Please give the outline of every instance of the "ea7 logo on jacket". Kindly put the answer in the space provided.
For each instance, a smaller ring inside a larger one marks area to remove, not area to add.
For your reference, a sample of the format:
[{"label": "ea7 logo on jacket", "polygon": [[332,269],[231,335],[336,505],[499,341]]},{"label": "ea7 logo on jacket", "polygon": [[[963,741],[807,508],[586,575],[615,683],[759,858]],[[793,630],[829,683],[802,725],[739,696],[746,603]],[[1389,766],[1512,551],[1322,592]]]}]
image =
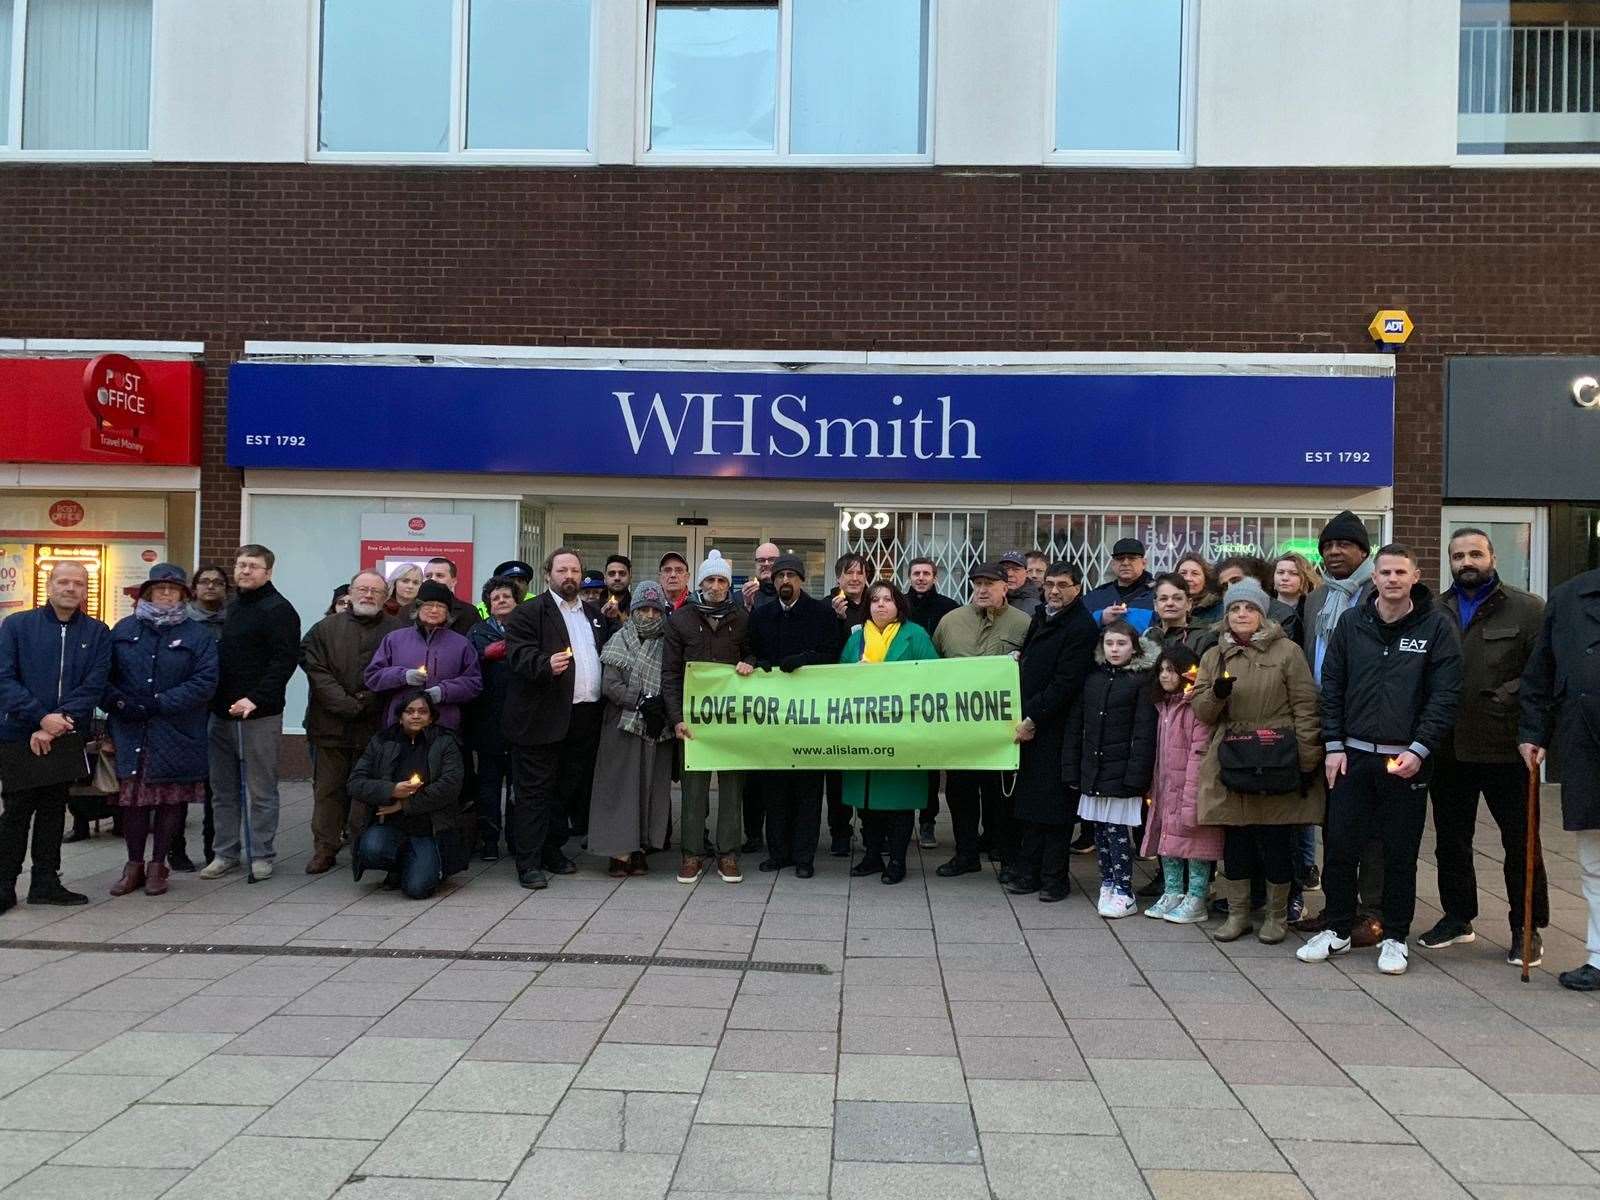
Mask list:
[{"label": "ea7 logo on jacket", "polygon": [[1429,639],[1401,638],[1398,647],[1401,652],[1420,653],[1425,653]]}]

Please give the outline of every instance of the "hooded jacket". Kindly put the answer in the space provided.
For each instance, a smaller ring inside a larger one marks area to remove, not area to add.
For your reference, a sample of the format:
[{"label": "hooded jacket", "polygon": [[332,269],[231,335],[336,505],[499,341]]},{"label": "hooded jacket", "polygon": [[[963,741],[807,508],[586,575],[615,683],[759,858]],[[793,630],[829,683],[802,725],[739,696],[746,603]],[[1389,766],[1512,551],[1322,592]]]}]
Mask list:
[{"label": "hooded jacket", "polygon": [[1462,650],[1453,619],[1436,605],[1429,590],[1419,582],[1411,590],[1412,610],[1391,624],[1378,615],[1376,594],[1338,621],[1324,658],[1321,681],[1321,731],[1328,753],[1344,752],[1347,737],[1375,744],[1405,746],[1423,759],[1440,748],[1451,733],[1459,707],[1463,674]]},{"label": "hooded jacket", "polygon": [[1156,749],[1156,710],[1149,691],[1152,673],[1158,654],[1143,639],[1135,643],[1134,656],[1125,666],[1113,666],[1105,661],[1102,639],[1094,650],[1095,665],[1084,686],[1082,696],[1068,720],[1062,755],[1062,780],[1087,795],[1125,798],[1144,795],[1152,781]]},{"label": "hooded jacket", "polygon": [[931,638],[942,618],[955,609],[961,607],[961,603],[952,597],[942,594],[935,585],[922,594],[910,589],[905,592],[910,619],[921,627]]},{"label": "hooded jacket", "polygon": [[0,741],[15,742],[27,740],[47,714],[58,712],[71,717],[79,730],[87,734],[94,711],[102,699],[110,669],[111,643],[109,627],[79,610],[66,622],[59,621],[49,604],[13,615],[0,622]]},{"label": "hooded jacket", "polygon": [[299,662],[300,620],[295,609],[269,580],[259,588],[238,592],[227,607],[218,648],[220,674],[212,705],[213,714],[226,717],[230,707],[242,697],[251,700],[256,706],[248,720],[281,715],[285,702],[285,688]]},{"label": "hooded jacket", "polygon": [[1189,695],[1181,690],[1157,699],[1157,758],[1142,850],[1144,854],[1187,859],[1216,860],[1223,856],[1223,829],[1199,822],[1197,802],[1201,770],[1211,743],[1212,729],[1194,712]]}]

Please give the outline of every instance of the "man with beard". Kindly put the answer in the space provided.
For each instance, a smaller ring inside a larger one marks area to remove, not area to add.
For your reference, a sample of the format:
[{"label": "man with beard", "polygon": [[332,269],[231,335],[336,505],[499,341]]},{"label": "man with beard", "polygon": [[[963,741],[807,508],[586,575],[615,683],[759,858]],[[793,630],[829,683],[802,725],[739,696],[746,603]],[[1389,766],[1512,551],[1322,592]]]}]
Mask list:
[{"label": "man with beard", "polygon": [[[931,639],[940,621],[946,614],[961,606],[959,601],[937,591],[938,567],[932,558],[918,557],[911,560],[908,567],[909,586],[906,595],[911,620],[922,627]],[[941,771],[928,771],[927,804],[920,814],[918,839],[920,849],[933,849],[937,847],[936,822],[940,809]]]},{"label": "man with beard", "polygon": [[313,809],[311,821],[313,851],[304,871],[314,876],[332,870],[344,837],[350,802],[346,785],[353,766],[380,725],[383,712],[382,696],[367,687],[363,674],[386,636],[406,624],[401,617],[383,611],[388,588],[381,574],[368,570],[357,573],[350,582],[350,609],[324,617],[307,634],[300,644],[300,665],[308,680],[309,698],[304,723],[307,740],[313,747]]},{"label": "man with beard", "polygon": [[604,561],[605,593],[602,598],[602,611],[611,621],[620,621],[628,612],[631,599],[631,560],[628,556],[615,552]]},{"label": "man with beard", "polygon": [[[1541,598],[1505,584],[1497,574],[1494,549],[1487,532],[1463,527],[1450,537],[1447,552],[1454,583],[1441,599],[1441,607],[1455,622],[1461,634],[1463,657],[1463,698],[1454,731],[1436,754],[1430,787],[1436,834],[1436,861],[1442,918],[1418,940],[1425,948],[1438,949],[1475,940],[1472,922],[1479,910],[1473,844],[1480,792],[1501,834],[1504,878],[1511,930],[1507,963],[1523,966],[1521,941],[1524,928],[1527,769],[1517,750],[1520,678],[1536,644],[1545,608]],[[1543,940],[1537,930],[1549,924],[1548,885],[1542,859],[1534,864],[1534,931],[1528,967],[1540,964]]]},{"label": "man with beard", "polygon": [[[838,621],[828,606],[805,592],[804,562],[796,556],[780,556],[771,569],[776,594],[773,602],[756,608],[750,618],[750,651],[758,668],[789,673],[807,666],[837,662],[842,648]],[[768,857],[758,865],[765,872],[793,866],[796,878],[810,878],[814,873],[813,862],[818,842],[823,773],[818,771],[784,770],[758,773],[760,793],[764,802]]]},{"label": "man with beard", "polygon": [[548,886],[547,874],[574,874],[577,866],[562,852],[569,833],[569,814],[589,800],[602,715],[600,651],[614,628],[597,606],[585,604],[577,597],[583,570],[579,552],[560,546],[544,561],[548,590],[517,607],[504,621],[507,665],[510,671],[501,726],[512,746],[514,841],[519,881],[525,889],[538,890]]}]

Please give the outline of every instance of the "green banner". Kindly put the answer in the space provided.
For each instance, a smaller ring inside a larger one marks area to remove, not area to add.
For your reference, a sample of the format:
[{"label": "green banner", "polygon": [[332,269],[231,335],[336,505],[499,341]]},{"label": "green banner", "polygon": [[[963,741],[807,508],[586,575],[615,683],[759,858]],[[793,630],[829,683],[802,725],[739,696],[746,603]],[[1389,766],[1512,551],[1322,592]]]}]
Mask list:
[{"label": "green banner", "polygon": [[1006,655],[941,660],[808,666],[792,673],[760,670],[741,678],[732,666],[691,662],[686,669],[684,712],[692,737],[685,744],[686,770],[787,769],[838,770],[1017,769],[1019,756],[1014,732],[1021,717],[1017,663]]}]

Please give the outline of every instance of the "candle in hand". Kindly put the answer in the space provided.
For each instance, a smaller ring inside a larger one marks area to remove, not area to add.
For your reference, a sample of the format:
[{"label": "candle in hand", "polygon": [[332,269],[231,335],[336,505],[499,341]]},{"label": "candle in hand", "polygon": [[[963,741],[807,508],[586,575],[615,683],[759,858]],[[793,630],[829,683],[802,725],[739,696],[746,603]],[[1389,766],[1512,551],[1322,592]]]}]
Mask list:
[{"label": "candle in hand", "polygon": [[426,665],[422,663],[417,669],[418,673],[424,676],[427,676],[428,672]]},{"label": "candle in hand", "polygon": [[572,654],[572,648],[569,644],[565,649],[564,652],[566,655],[571,656]]},{"label": "candle in hand", "polygon": [[1390,773],[1397,773],[1400,765],[1400,759],[1397,757],[1389,757],[1386,762],[1386,770]]},{"label": "candle in hand", "polygon": [[422,781],[420,774],[415,773],[409,778],[408,782],[413,785],[421,785]]}]

